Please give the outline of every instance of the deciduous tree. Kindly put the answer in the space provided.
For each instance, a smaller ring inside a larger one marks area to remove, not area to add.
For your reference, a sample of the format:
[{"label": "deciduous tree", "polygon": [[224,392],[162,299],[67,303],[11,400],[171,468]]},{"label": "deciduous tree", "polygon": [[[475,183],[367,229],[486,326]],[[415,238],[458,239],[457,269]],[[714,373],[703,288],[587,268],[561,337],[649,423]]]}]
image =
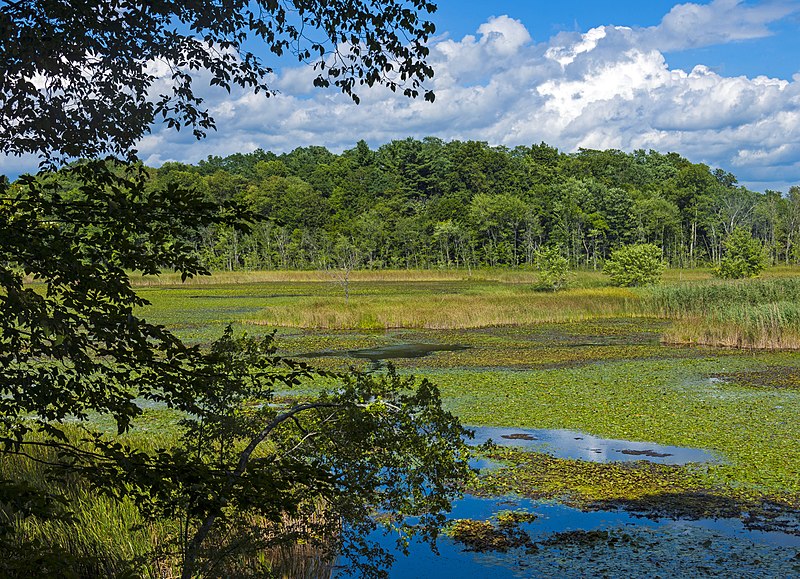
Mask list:
[{"label": "deciduous tree", "polygon": [[[0,146],[7,154],[39,154],[43,168],[54,169],[67,160],[89,157],[57,173],[0,182],[0,454],[36,460],[36,448],[54,448],[51,494],[60,501],[37,500],[36,489],[8,479],[0,483],[5,532],[19,518],[52,514],[45,507],[70,501],[57,495],[64,476],[85,477],[104,493],[135,498],[145,514],[183,519],[180,544],[184,577],[216,572],[207,541],[234,529],[233,539],[264,539],[246,522],[257,516],[280,540],[292,539],[278,519],[305,516],[314,500],[339,530],[329,545],[335,549],[351,543],[360,552],[374,552],[362,532],[374,526],[372,508],[386,509],[401,516],[391,524],[407,534],[405,515],[417,515],[423,538],[430,540],[467,470],[460,425],[443,410],[435,386],[396,377],[325,376],[338,382],[328,395],[278,408],[270,406],[276,383],[289,387],[320,374],[276,357],[268,344],[223,336],[209,352],[183,343],[166,329],[140,318],[138,309],[147,303],[132,290],[129,271],[155,274],[167,267],[186,277],[206,273],[184,239],[189,231],[220,224],[244,231],[251,216],[231,204],[213,205],[184,183],[146,184],[146,171],[135,162],[137,142],[159,118],[176,129],[186,128],[201,138],[215,123],[192,84],[202,69],[213,84],[228,90],[237,85],[269,96],[268,67],[244,45],[253,38],[275,55],[288,54],[316,68],[315,86],[334,85],[357,102],[359,86],[382,85],[411,97],[434,98],[421,84],[432,75],[425,42],[435,29],[422,15],[436,9],[428,0],[279,0],[186,3],[167,0],[142,3],[121,0],[66,3],[56,0],[4,3],[0,23]],[[120,434],[130,430],[142,412],[140,401],[157,402],[184,415],[182,444],[148,453],[97,431],[89,417],[93,412],[111,416]],[[33,576],[53,572],[33,548],[15,552]],[[380,573],[381,558],[366,561],[365,572]],[[159,95],[151,90],[159,77],[169,86]],[[308,519],[304,538],[315,536],[314,524]],[[108,153],[128,162],[97,159]]]}]

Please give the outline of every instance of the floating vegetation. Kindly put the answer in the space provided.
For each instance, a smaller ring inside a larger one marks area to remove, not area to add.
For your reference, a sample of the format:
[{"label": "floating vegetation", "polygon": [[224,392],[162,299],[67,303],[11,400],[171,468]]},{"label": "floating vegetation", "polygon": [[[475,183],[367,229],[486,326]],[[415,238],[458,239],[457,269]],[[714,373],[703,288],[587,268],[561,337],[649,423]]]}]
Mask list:
[{"label": "floating vegetation", "polygon": [[712,374],[710,377],[723,383],[732,384],[741,387],[761,389],[792,390],[800,390],[800,368],[793,366],[780,366],[776,365],[760,370],[749,370],[734,372]]},{"label": "floating vegetation", "polygon": [[577,530],[554,533],[536,542],[537,550],[535,557],[517,558],[524,562],[524,571],[517,576],[530,577],[555,576],[568,578],[597,577],[623,577],[631,579],[682,577],[791,577],[800,574],[800,550],[762,544],[727,536],[699,527],[675,526],[671,528],[648,528],[642,527],[587,531]]},{"label": "floating vegetation", "polygon": [[800,494],[756,492],[731,486],[710,486],[704,471],[714,466],[685,465],[665,465],[642,460],[623,463],[596,463],[579,460],[561,459],[544,454],[497,447],[485,450],[486,458],[504,463],[507,467],[484,472],[470,489],[473,494],[486,497],[513,494],[536,500],[557,500],[567,505],[584,510],[606,510],[621,509],[646,517],[680,519],[739,518],[748,529],[783,532],[800,536]]},{"label": "floating vegetation", "polygon": [[635,538],[627,532],[611,529],[613,530],[573,530],[554,533],[538,544],[543,546],[566,547],[595,547],[602,546],[615,547],[619,545],[629,545],[644,546],[643,542]]},{"label": "floating vegetation", "polygon": [[529,549],[535,549],[530,535],[519,525],[532,522],[538,517],[534,514],[526,511],[501,511],[494,517],[494,521],[489,521],[469,519],[457,519],[450,522],[444,532],[468,551],[483,552],[507,552],[512,549],[523,547]]}]

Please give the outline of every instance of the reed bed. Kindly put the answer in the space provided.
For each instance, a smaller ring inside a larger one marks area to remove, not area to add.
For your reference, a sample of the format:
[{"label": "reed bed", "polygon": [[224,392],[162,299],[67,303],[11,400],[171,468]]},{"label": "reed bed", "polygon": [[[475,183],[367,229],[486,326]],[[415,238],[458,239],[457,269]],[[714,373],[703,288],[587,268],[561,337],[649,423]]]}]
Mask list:
[{"label": "reed bed", "polygon": [[641,309],[652,315],[677,320],[661,337],[666,343],[687,344],[759,349],[800,349],[800,278],[776,278],[730,282],[711,282],[658,287],[646,291],[640,304]]}]

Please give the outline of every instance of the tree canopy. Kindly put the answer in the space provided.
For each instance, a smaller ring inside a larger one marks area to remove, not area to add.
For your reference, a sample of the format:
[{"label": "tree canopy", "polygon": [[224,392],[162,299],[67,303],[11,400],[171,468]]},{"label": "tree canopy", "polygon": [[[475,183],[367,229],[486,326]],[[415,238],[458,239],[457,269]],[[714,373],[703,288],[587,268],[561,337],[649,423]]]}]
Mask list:
[{"label": "tree canopy", "polygon": [[251,234],[234,237],[224,228],[213,225],[192,240],[204,264],[211,269],[323,268],[332,262],[337,241],[345,236],[359,251],[362,268],[536,266],[535,254],[540,247],[555,247],[571,266],[599,269],[616,247],[648,242],[658,247],[664,260],[672,267],[717,266],[725,253],[724,240],[732,229],[743,226],[766,248],[771,263],[796,263],[800,257],[795,244],[800,227],[797,190],[759,193],[738,185],[735,177],[672,153],[581,150],[570,154],[542,144],[508,149],[483,142],[409,138],[392,141],[371,149],[363,140],[338,155],[318,146],[303,147],[281,154],[260,150],[223,157],[211,157],[195,165],[171,163],[150,171],[152,187],[181,182],[193,184],[213,201],[224,202],[234,199],[263,218]]},{"label": "tree canopy", "polygon": [[[268,155],[262,155],[248,176],[267,180],[272,192],[247,211],[238,206],[246,184],[235,157],[208,180],[179,166],[165,167],[166,181],[153,182],[149,170],[136,161],[135,144],[159,118],[175,129],[187,128],[201,138],[215,123],[192,86],[200,70],[224,90],[237,85],[269,96],[268,68],[250,47],[253,40],[276,55],[288,54],[316,68],[315,86],[335,86],[358,102],[358,86],[382,85],[411,97],[434,98],[421,84],[432,75],[425,42],[435,28],[423,15],[436,9],[427,0],[199,2],[5,2],[0,17],[0,145],[7,154],[38,154],[49,172],[0,183],[0,482],[0,574],[104,576],[112,566],[99,553],[75,553],[40,536],[31,539],[22,531],[25,520],[77,525],[70,513],[89,492],[134,505],[145,522],[159,521],[172,528],[156,551],[125,562],[124,574],[136,574],[157,560],[179,567],[183,577],[233,574],[240,563],[260,566],[252,551],[298,541],[315,545],[330,558],[341,552],[369,556],[352,558],[364,575],[380,575],[387,560],[366,536],[375,527],[374,508],[395,514],[379,524],[398,532],[401,543],[415,532],[432,542],[450,502],[469,473],[461,426],[442,406],[435,385],[395,375],[329,374],[277,356],[270,338],[236,337],[229,330],[208,348],[185,344],[167,329],[141,318],[142,299],[131,286],[130,271],[151,274],[174,268],[184,278],[209,272],[200,255],[190,249],[194,239],[210,230],[247,234],[263,210],[271,214],[285,203],[285,187],[317,206],[320,193]],[[172,416],[172,441],[165,446],[137,445],[130,438],[147,405],[156,405]],[[276,399],[276,388],[294,388],[308,380],[326,382],[312,398]],[[15,460],[44,470],[32,478],[10,467]],[[98,417],[112,420],[115,432],[105,432],[97,423]],[[325,150],[308,150],[310,158],[326,158]],[[301,219],[302,213],[287,211],[285,219]]]}]

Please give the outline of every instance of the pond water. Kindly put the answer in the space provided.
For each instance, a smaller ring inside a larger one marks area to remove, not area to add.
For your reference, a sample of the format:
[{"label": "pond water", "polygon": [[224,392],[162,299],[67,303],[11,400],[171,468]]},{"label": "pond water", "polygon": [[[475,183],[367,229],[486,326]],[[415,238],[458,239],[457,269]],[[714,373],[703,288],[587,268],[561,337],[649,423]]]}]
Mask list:
[{"label": "pond water", "polygon": [[[412,543],[407,557],[393,549],[394,538],[375,533],[372,538],[397,556],[389,574],[391,579],[477,577],[489,579],[512,577],[666,577],[672,576],[749,577],[800,577],[800,536],[784,532],[751,530],[738,518],[700,519],[692,520],[646,517],[622,510],[583,511],[552,501],[537,501],[513,496],[482,498],[468,495],[454,503],[449,519],[491,520],[503,511],[524,511],[535,514],[535,520],[519,524],[535,545],[533,549],[517,548],[502,552],[472,552],[446,535],[438,540],[439,555],[434,554],[427,545]],[[491,439],[499,445],[520,447],[533,451],[546,452],[556,457],[606,462],[641,460],[670,464],[719,461],[718,457],[703,450],[603,438],[569,430],[472,427],[476,435],[471,444],[481,444]],[[491,461],[479,460],[472,465],[478,468],[493,468]],[[346,576],[338,571],[333,576]]]},{"label": "pond water", "polygon": [[695,462],[719,462],[719,458],[705,450],[613,439],[607,439],[572,430],[550,429],[529,429],[494,427],[467,427],[476,434],[470,444],[479,445],[491,439],[497,446],[510,446],[519,447],[529,451],[543,452],[558,458],[577,459],[595,462],[621,462],[643,460],[664,464],[677,465]]},{"label": "pond water", "polygon": [[[399,553],[388,575],[394,579],[423,578],[476,578],[497,579],[509,577],[669,577],[709,576],[714,577],[787,577],[800,575],[800,537],[777,532],[748,531],[738,519],[656,520],[636,517],[623,511],[602,511],[584,512],[563,505],[510,497],[485,499],[468,496],[455,503],[451,519],[464,518],[486,520],[502,511],[523,509],[537,516],[533,522],[520,524],[538,546],[532,553],[520,548],[503,552],[470,552],[445,535],[438,540],[439,555],[434,554],[427,545],[411,544],[408,558]],[[613,540],[564,541],[559,544],[541,544],[559,533],[568,533],[572,531],[606,531]],[[373,538],[388,548],[393,541],[376,533]]]}]

